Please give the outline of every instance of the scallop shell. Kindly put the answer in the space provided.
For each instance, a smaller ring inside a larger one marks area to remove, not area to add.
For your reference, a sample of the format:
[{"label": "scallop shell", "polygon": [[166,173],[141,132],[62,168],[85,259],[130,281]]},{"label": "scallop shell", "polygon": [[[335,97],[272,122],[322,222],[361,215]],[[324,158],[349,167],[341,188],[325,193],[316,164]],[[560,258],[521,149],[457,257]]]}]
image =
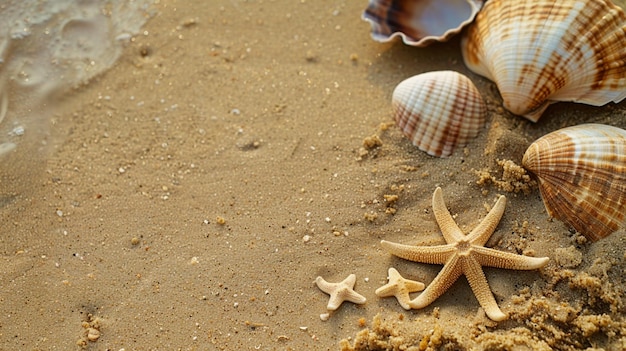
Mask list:
[{"label": "scallop shell", "polygon": [[464,145],[472,138],[476,136],[485,123],[486,107],[478,91],[472,82],[465,76],[459,73],[451,71],[435,71],[417,75],[402,81],[393,91],[392,102],[396,122],[413,144],[430,155],[440,157],[450,156],[457,145]]},{"label": "scallop shell", "polygon": [[558,130],[542,137],[530,145],[523,158],[522,165],[537,176],[542,197],[549,215],[566,223],[593,241],[606,237],[624,224],[626,215],[626,131],[616,127],[597,124],[584,124]]},{"label": "scallop shell", "polygon": [[420,47],[428,45],[436,41],[445,41],[455,34],[460,32],[462,28],[472,21],[482,6],[483,1],[477,0],[416,0],[412,1],[404,0],[370,0],[369,5],[362,15],[363,19],[371,23],[371,35],[374,40],[381,42],[391,41],[395,36],[400,36],[405,44]]},{"label": "scallop shell", "polygon": [[626,96],[626,15],[622,9],[605,0],[489,0],[465,34],[462,41],[462,51],[465,63],[471,70],[495,82],[503,98],[504,106],[514,114],[521,115],[535,123],[549,104],[558,101],[573,101],[598,106],[611,102],[621,102]]}]

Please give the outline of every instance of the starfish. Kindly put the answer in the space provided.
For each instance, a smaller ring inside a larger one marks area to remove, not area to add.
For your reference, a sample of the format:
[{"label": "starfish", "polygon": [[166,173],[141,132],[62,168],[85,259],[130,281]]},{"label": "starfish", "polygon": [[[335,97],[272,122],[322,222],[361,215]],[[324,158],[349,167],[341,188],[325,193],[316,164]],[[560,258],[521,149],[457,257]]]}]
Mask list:
[{"label": "starfish", "polygon": [[317,277],[315,281],[316,285],[324,292],[330,295],[330,298],[327,307],[328,310],[333,311],[339,308],[344,301],[352,302],[358,304],[362,304],[366,302],[366,298],[353,290],[356,280],[356,274],[351,274],[340,283],[329,283],[320,276]]},{"label": "starfish", "polygon": [[403,278],[395,268],[389,268],[388,273],[388,278],[389,282],[375,291],[375,294],[380,297],[386,297],[395,296],[402,307],[407,310],[411,310],[410,303],[410,293],[424,290],[425,286],[423,283]]},{"label": "starfish", "polygon": [[409,303],[410,307],[416,309],[422,308],[430,304],[446,291],[461,275],[465,275],[472,290],[478,301],[488,317],[495,321],[505,320],[508,316],[500,310],[490,289],[481,266],[521,270],[529,270],[541,268],[549,261],[548,257],[539,258],[520,255],[483,247],[495,230],[504,212],[507,199],[501,195],[495,205],[479,225],[466,235],[459,228],[448,211],[444,202],[441,188],[437,188],[434,193],[432,203],[435,217],[447,244],[434,246],[413,246],[381,241],[381,245],[394,255],[412,261],[433,264],[444,264],[443,268],[427,288],[416,298]]}]

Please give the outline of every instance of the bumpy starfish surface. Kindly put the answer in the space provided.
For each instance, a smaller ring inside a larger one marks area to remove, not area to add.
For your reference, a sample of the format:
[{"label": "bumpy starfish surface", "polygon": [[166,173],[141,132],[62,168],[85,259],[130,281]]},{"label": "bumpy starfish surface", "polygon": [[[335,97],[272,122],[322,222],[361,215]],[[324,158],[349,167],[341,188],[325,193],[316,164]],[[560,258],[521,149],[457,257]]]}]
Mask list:
[{"label": "bumpy starfish surface", "polygon": [[362,304],[366,302],[366,298],[353,290],[356,280],[356,274],[351,274],[340,283],[329,283],[320,276],[317,277],[315,281],[316,285],[324,292],[330,295],[330,298],[326,309],[333,311],[340,307],[341,304],[345,301],[352,302],[358,304]]},{"label": "bumpy starfish surface", "polygon": [[427,288],[416,298],[410,302],[410,307],[417,309],[422,308],[430,304],[446,291],[463,273],[466,277],[470,286],[480,304],[489,318],[495,321],[501,321],[507,318],[498,306],[487,282],[482,266],[521,270],[528,270],[537,269],[547,264],[549,258],[545,257],[538,258],[514,254],[484,247],[485,244],[495,230],[504,212],[507,200],[501,195],[496,204],[479,225],[466,235],[459,228],[446,208],[443,198],[441,188],[437,188],[433,195],[433,209],[435,217],[447,244],[435,246],[413,246],[381,241],[381,245],[394,255],[412,261],[433,264],[444,264],[443,268]]},{"label": "bumpy starfish surface", "polygon": [[395,296],[402,307],[407,310],[411,310],[410,303],[410,293],[424,290],[425,286],[423,283],[416,281],[406,279],[400,275],[398,271],[394,268],[389,268],[388,273],[388,278],[389,282],[375,291],[375,294],[380,297],[386,297]]}]

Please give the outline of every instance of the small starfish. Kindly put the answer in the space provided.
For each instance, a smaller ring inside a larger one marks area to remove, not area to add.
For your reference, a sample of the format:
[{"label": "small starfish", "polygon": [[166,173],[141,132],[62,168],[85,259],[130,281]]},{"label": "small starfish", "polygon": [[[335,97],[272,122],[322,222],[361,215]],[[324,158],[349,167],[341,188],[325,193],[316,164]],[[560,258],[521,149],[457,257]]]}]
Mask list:
[{"label": "small starfish", "polygon": [[366,298],[353,290],[356,280],[356,274],[351,274],[340,283],[330,283],[326,281],[320,276],[317,277],[315,281],[316,285],[324,292],[330,295],[330,298],[327,307],[328,310],[333,311],[339,308],[340,305],[345,301],[352,302],[358,304],[362,304],[366,302]]},{"label": "small starfish", "polygon": [[381,241],[381,245],[394,255],[412,261],[433,264],[444,264],[443,268],[427,288],[415,299],[410,302],[410,307],[417,309],[427,306],[441,295],[464,273],[475,296],[489,318],[495,321],[502,321],[508,317],[499,308],[491,291],[481,266],[521,270],[529,270],[541,268],[549,261],[548,257],[539,258],[520,255],[484,247],[485,244],[495,230],[504,212],[506,201],[505,196],[500,196],[494,207],[475,229],[465,236],[454,221],[447,209],[443,199],[441,187],[434,191],[432,203],[435,217],[447,244],[434,246],[413,246]]},{"label": "small starfish", "polygon": [[395,268],[389,268],[388,273],[388,278],[389,282],[375,291],[375,294],[380,297],[386,297],[395,296],[402,307],[407,310],[411,310],[410,303],[410,293],[424,290],[425,286],[423,283],[403,278]]}]

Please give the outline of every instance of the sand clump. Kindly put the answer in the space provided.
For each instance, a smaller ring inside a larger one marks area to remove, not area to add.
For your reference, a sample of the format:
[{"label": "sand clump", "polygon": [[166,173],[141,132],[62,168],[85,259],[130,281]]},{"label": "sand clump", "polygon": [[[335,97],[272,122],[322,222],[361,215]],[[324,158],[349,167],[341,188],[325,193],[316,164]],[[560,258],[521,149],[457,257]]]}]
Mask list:
[{"label": "sand clump", "polygon": [[453,324],[448,319],[440,317],[441,313],[437,307],[431,316],[418,312],[407,312],[412,317],[394,317],[388,313],[381,313],[373,319],[372,326],[359,332],[353,340],[344,339],[341,343],[341,351],[384,350],[467,350],[471,349],[492,350],[621,350],[626,348],[626,321],[624,317],[624,304],[625,298],[623,282],[610,277],[623,273],[624,263],[612,262],[599,258],[583,270],[565,269],[560,265],[570,266],[578,260],[578,254],[568,247],[556,254],[572,256],[541,271],[549,283],[523,287],[511,298],[507,308],[511,318],[498,324],[488,320],[481,311],[474,317],[460,315]]}]

